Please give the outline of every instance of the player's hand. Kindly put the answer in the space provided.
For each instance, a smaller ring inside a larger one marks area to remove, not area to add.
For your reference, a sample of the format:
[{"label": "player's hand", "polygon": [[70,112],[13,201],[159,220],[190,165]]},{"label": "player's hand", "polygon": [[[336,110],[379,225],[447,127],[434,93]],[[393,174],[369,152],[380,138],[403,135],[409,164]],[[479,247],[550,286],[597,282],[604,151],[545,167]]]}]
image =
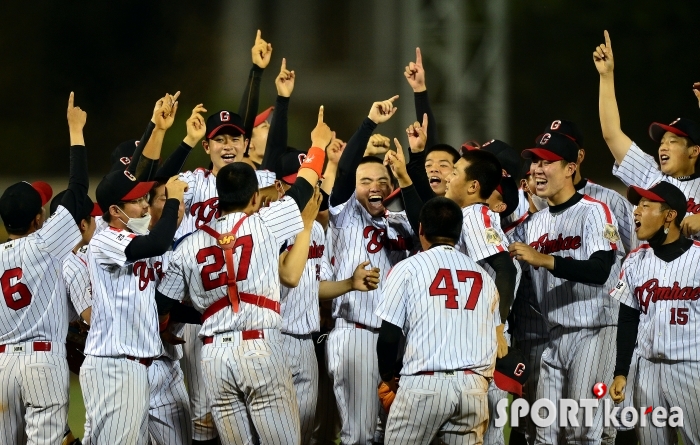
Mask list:
[{"label": "player's hand", "polygon": [[206,127],[205,120],[201,113],[206,113],[207,111],[203,106],[203,104],[198,104],[192,111],[191,115],[186,122],[187,135],[183,141],[190,147],[194,147],[198,142],[204,138],[206,131]]},{"label": "player's hand", "polygon": [[305,229],[310,230],[318,214],[323,197],[318,186],[314,187],[314,193],[311,198],[307,203],[301,214]]},{"label": "player's hand", "polygon": [[368,116],[375,124],[380,124],[385,122],[389,120],[396,112],[398,108],[394,106],[393,102],[400,97],[397,95],[391,98],[384,101],[376,102],[373,103]]},{"label": "player's hand", "polygon": [[550,255],[542,254],[527,244],[516,242],[509,245],[509,251],[512,258],[526,262],[535,267],[544,267],[549,270],[554,269],[554,257]]},{"label": "player's hand", "polygon": [[184,199],[184,192],[189,188],[186,182],[181,181],[177,175],[171,177],[168,181],[165,186],[168,199],[172,198],[177,199],[182,203]]},{"label": "player's hand", "polygon": [[338,162],[347,144],[340,139],[337,138],[335,132],[333,132],[333,137],[330,143],[326,149],[326,159],[328,160],[328,164],[333,164],[337,166]]},{"label": "player's hand", "polygon": [[324,108],[321,104],[319,111],[317,124],[311,134],[312,147],[317,147],[325,149],[331,141],[333,137],[333,133],[326,123],[324,123]]},{"label": "player's hand", "polygon": [[295,83],[295,73],[293,70],[291,71],[286,68],[286,59],[283,57],[280,72],[275,80],[275,84],[277,89],[277,95],[284,97],[290,97],[293,91]]},{"label": "player's hand", "polygon": [[384,160],[384,164],[390,168],[397,179],[401,188],[411,186],[412,182],[407,171],[406,162],[402,147],[397,138],[394,138],[394,143],[396,147],[396,151],[390,150],[386,153]]},{"label": "player's hand", "polygon": [[414,92],[422,92],[426,90],[425,77],[425,73],[422,62],[422,58],[420,48],[416,47],[416,58],[415,62],[410,62],[409,65],[405,67],[404,75]]},{"label": "player's hand", "polygon": [[683,219],[680,227],[681,231],[684,236],[689,237],[696,234],[696,233],[700,232],[700,214],[691,214],[693,215],[687,216]]},{"label": "player's hand", "polygon": [[182,338],[177,336],[171,332],[167,329],[161,332],[160,333],[160,337],[163,343],[165,343],[173,345],[180,345],[186,343],[186,341]]},{"label": "player's hand", "polygon": [[421,152],[425,149],[427,141],[428,121],[428,117],[426,113],[424,113],[422,123],[417,122],[417,121],[410,125],[406,130],[410,149],[412,153],[417,153]]},{"label": "player's hand", "polygon": [[174,95],[166,94],[162,100],[160,108],[155,112],[153,121],[157,129],[164,131],[168,130],[172,125],[174,121],[178,106],[178,98],[180,93],[179,91]]},{"label": "player's hand", "polygon": [[389,138],[380,134],[373,134],[370,138],[367,144],[365,151],[365,156],[374,156],[385,153],[390,147],[390,142],[391,142]]},{"label": "player's hand", "polygon": [[496,327],[497,347],[497,358],[501,358],[508,354],[508,346],[507,341],[504,334],[505,324],[502,324]]},{"label": "player's hand", "polygon": [[260,68],[266,68],[270,61],[272,50],[272,45],[261,38],[261,31],[257,30],[255,42],[251,50],[252,58],[252,62]]},{"label": "player's hand", "polygon": [[604,33],[605,43],[598,46],[593,53],[593,58],[596,68],[601,76],[612,74],[614,67],[614,61],[610,38],[607,29]]},{"label": "player's hand", "polygon": [[380,269],[376,268],[366,269],[366,267],[370,265],[370,261],[365,261],[357,266],[352,277],[352,289],[364,292],[368,292],[377,289],[380,279]]},{"label": "player's hand", "polygon": [[68,99],[67,118],[69,129],[71,145],[85,145],[82,131],[85,125],[87,116],[86,112],[79,107],[74,107],[74,92],[71,92]]},{"label": "player's hand", "polygon": [[610,386],[609,393],[614,403],[619,404],[625,400],[625,396],[624,392],[626,385],[627,381],[625,376],[617,375]]},{"label": "player's hand", "polygon": [[695,82],[693,85],[693,91],[699,102],[699,107],[700,105],[700,82]]}]

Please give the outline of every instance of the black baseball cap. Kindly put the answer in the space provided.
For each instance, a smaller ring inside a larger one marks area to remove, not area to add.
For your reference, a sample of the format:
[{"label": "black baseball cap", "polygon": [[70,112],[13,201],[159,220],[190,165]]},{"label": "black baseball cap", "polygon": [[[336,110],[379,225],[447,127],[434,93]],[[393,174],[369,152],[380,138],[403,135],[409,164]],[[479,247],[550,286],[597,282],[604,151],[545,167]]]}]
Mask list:
[{"label": "black baseball cap", "polygon": [[498,388],[508,392],[522,397],[522,386],[526,383],[530,373],[530,366],[522,352],[515,348],[509,346],[507,355],[501,358],[496,360],[496,364],[494,374],[494,382]]},{"label": "black baseball cap", "polygon": [[0,215],[6,228],[13,230],[19,230],[28,229],[30,223],[41,211],[42,207],[48,203],[53,193],[51,186],[47,183],[42,181],[38,181],[31,184],[25,181],[14,184],[7,188],[0,198]]},{"label": "black baseball cap", "polygon": [[700,145],[700,126],[692,120],[684,118],[679,118],[667,125],[656,122],[652,123],[649,128],[649,135],[655,142],[660,143],[665,132],[670,132],[682,137],[685,137],[691,140],[695,145]]},{"label": "black baseball cap", "polygon": [[102,211],[107,212],[110,206],[123,202],[134,200],[145,196],[152,188],[157,183],[154,181],[140,182],[127,170],[112,172],[106,175],[97,186],[96,193],[97,201]]},{"label": "black baseball cap", "polygon": [[141,141],[134,139],[130,139],[119,144],[112,152],[110,156],[110,161],[111,165],[110,172],[126,169],[131,162],[133,154]]},{"label": "black baseball cap", "polygon": [[299,169],[306,157],[306,152],[290,147],[288,147],[286,152],[279,157],[274,170],[276,175],[276,178],[290,184],[294,184]]},{"label": "black baseball cap", "polygon": [[502,176],[499,184],[496,189],[501,194],[503,201],[506,205],[506,210],[500,214],[501,218],[507,217],[515,211],[519,202],[519,198],[518,187],[513,176]]},{"label": "black baseball cap", "polygon": [[238,114],[230,112],[226,110],[221,110],[209,116],[206,122],[206,138],[210,139],[225,129],[230,132],[226,134],[245,135],[243,119]]},{"label": "black baseball cap", "polygon": [[682,217],[686,214],[687,208],[687,201],[685,196],[681,190],[675,186],[662,180],[648,189],[644,189],[640,187],[630,186],[627,191],[627,198],[633,205],[637,206],[642,197],[646,198],[654,202],[661,202],[665,203],[678,212]]},{"label": "black baseball cap", "polygon": [[518,170],[521,162],[521,159],[516,150],[508,144],[500,140],[493,139],[481,145],[481,149],[490,152],[495,155],[501,164],[502,168],[511,176],[514,176],[518,174]]},{"label": "black baseball cap", "polygon": [[537,139],[536,148],[526,149],[522,151],[521,156],[526,159],[530,159],[534,156],[549,161],[555,161],[564,160],[571,163],[575,163],[578,158],[578,147],[572,139],[559,133],[551,132],[540,135]]},{"label": "black baseball cap", "polygon": [[551,122],[549,126],[544,129],[544,133],[551,132],[562,134],[566,136],[575,142],[579,148],[583,148],[583,136],[576,124],[568,120],[559,119]]},{"label": "black baseball cap", "polygon": [[[80,219],[89,220],[90,217],[102,216],[103,214],[99,205],[95,203],[86,195],[84,195],[77,214]],[[63,197],[67,190],[64,190],[56,195],[51,201],[50,206],[50,214],[53,215],[56,211],[59,205],[61,205]]]}]

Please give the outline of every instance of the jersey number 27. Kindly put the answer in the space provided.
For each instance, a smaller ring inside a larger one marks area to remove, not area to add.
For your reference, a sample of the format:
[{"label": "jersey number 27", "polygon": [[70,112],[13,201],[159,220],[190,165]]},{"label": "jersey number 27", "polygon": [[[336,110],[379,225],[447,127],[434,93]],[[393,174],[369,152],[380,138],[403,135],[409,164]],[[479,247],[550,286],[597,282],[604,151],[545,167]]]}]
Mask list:
[{"label": "jersey number 27", "polygon": [[[208,258],[212,257],[214,262],[204,265],[201,271],[202,284],[205,291],[209,291],[227,285],[228,279],[224,254],[223,250],[217,246],[211,246],[198,251],[196,257],[198,264],[206,264]],[[236,281],[242,281],[247,279],[249,270],[253,246],[253,240],[251,235],[246,235],[237,238],[233,248],[234,252],[241,246],[238,267],[236,274]],[[216,274],[213,278],[212,274]]]},{"label": "jersey number 27", "polygon": [[473,281],[464,309],[469,310],[474,310],[483,286],[483,279],[480,273],[476,271],[456,270],[441,268],[437,273],[429,288],[429,292],[431,296],[437,296],[442,295],[446,296],[445,308],[450,309],[458,309],[459,307],[456,296],[460,293],[454,285],[453,272],[456,273],[456,278],[458,282],[465,282],[471,278]]}]

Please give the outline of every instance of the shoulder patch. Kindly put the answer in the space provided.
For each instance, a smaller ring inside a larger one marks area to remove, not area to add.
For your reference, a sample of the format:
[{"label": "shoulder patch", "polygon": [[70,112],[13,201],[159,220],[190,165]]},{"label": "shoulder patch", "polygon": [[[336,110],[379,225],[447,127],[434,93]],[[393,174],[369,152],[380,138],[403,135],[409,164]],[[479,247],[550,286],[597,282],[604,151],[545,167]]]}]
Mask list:
[{"label": "shoulder patch", "polygon": [[623,280],[619,280],[615,287],[609,292],[610,296],[619,301],[624,293],[626,289],[627,285]]},{"label": "shoulder patch", "polygon": [[484,234],[487,244],[498,245],[502,243],[502,238],[494,228],[486,228],[484,232]]},{"label": "shoulder patch", "polygon": [[612,224],[606,224],[603,232],[603,236],[604,238],[612,243],[616,243],[620,241],[620,236],[619,236],[617,228]]}]

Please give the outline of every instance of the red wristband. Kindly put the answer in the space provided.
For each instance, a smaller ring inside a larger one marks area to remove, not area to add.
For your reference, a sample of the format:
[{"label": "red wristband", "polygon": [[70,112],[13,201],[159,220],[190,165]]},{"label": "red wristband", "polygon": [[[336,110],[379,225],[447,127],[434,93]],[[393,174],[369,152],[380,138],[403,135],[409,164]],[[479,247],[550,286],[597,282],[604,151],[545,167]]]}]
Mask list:
[{"label": "red wristband", "polygon": [[159,332],[163,332],[167,327],[169,322],[169,315],[168,313],[165,317],[165,319],[159,323]]},{"label": "red wristband", "polygon": [[321,148],[317,147],[311,147],[308,151],[305,159],[301,165],[299,169],[300,170],[304,168],[309,168],[316,172],[319,178],[323,177],[322,176],[323,168],[325,160],[325,150]]}]

